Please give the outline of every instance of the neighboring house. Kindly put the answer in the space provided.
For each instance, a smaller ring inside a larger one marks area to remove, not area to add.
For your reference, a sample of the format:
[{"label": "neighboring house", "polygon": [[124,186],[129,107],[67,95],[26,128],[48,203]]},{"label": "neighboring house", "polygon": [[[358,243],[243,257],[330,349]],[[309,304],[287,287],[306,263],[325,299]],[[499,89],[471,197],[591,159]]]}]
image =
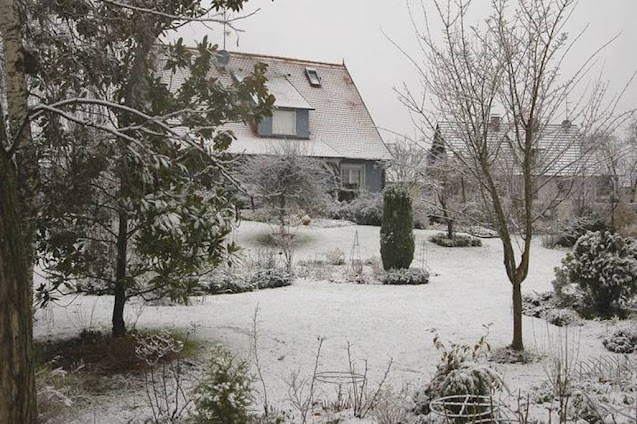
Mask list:
[{"label": "neighboring house", "polygon": [[[580,213],[579,209],[590,206],[595,202],[604,202],[610,191],[609,178],[604,168],[601,156],[594,142],[582,138],[579,128],[566,119],[560,124],[549,124],[539,128],[532,152],[533,156],[533,164],[536,174],[535,197],[540,205],[560,204],[559,211],[553,208],[546,213],[558,213],[562,215],[570,215]],[[499,116],[493,116],[489,122],[488,143],[496,168],[509,184],[522,183],[517,177],[521,176],[520,161],[514,154],[515,150],[510,147],[514,140],[511,127],[501,120]],[[438,134],[445,140],[445,146],[457,156],[468,158],[461,127],[450,122],[440,122],[437,127]]]},{"label": "neighboring house", "polygon": [[380,192],[386,183],[383,162],[391,157],[345,64],[335,64],[271,56],[233,52],[220,52],[223,56],[219,63],[226,63],[213,68],[214,77],[227,84],[239,81],[250,73],[258,62],[267,64],[268,90],[276,99],[272,116],[250,125],[239,123],[228,125],[237,138],[230,146],[229,153],[252,155],[273,154],[284,145],[292,143],[304,155],[322,158],[332,165],[340,176],[342,189],[354,194],[361,190]]}]

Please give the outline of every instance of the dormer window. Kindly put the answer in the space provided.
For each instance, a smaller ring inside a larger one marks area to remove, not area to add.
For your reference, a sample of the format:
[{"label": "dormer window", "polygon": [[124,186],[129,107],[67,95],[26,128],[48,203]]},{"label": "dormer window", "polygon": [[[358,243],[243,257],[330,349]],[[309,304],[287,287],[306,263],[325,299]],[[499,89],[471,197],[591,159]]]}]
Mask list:
[{"label": "dormer window", "polygon": [[297,136],[297,114],[295,110],[285,110],[277,109],[272,112],[272,134],[276,135]]},{"label": "dormer window", "polygon": [[312,68],[306,68],[305,71],[310,84],[313,87],[321,87],[321,80],[316,69]]}]

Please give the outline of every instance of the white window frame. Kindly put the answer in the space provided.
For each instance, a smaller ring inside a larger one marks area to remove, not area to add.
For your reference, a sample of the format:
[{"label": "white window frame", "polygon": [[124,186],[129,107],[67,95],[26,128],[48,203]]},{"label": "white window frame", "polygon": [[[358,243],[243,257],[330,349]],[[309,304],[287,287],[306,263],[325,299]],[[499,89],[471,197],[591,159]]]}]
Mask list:
[{"label": "white window frame", "polygon": [[[272,110],[272,135],[278,135],[297,136],[297,114],[296,110],[278,109]],[[292,118],[293,125],[291,127],[289,126],[290,122],[286,122],[284,126],[280,120],[282,115],[287,115],[287,119]],[[277,127],[277,120],[280,123]],[[276,118],[278,114],[279,119]]]},{"label": "white window frame", "polygon": [[[340,174],[341,178],[341,186],[345,188],[346,185],[351,185],[351,171],[360,171],[360,177],[359,186],[354,190],[363,190],[366,186],[366,166],[363,164],[341,164]],[[343,175],[346,170],[347,172],[347,182],[343,181]]]},{"label": "white window frame", "polygon": [[309,81],[311,86],[316,87],[321,87],[321,79],[316,69],[312,68],[306,68],[305,71],[306,71],[306,75]]}]

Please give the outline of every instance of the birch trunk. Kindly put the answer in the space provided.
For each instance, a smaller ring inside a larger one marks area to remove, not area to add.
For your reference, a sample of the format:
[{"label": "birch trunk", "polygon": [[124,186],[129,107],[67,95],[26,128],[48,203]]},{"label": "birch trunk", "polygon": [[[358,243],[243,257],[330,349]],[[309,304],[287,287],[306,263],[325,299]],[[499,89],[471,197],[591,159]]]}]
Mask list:
[{"label": "birch trunk", "polygon": [[[37,422],[36,392],[32,350],[32,257],[31,246],[34,227],[35,194],[34,182],[37,178],[37,162],[34,158],[29,125],[26,121],[28,110],[26,81],[18,4],[15,0],[0,0],[0,26],[5,64],[5,84],[8,118],[7,125],[1,120],[0,128],[0,217],[0,423],[21,423],[28,424]],[[15,144],[17,157],[15,163],[4,148]],[[0,109],[0,119],[4,119],[4,111]]]}]

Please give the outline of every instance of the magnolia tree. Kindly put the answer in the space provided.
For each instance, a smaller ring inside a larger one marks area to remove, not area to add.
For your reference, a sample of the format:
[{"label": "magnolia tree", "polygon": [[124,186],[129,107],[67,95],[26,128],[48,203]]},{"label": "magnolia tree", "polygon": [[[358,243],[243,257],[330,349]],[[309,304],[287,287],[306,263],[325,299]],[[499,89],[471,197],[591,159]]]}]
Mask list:
[{"label": "magnolia tree", "polygon": [[[197,276],[215,266],[236,247],[223,242],[235,217],[235,208],[225,187],[227,178],[225,150],[233,138],[230,133],[214,130],[212,125],[232,121],[257,119],[270,102],[264,87],[264,67],[258,65],[252,76],[231,89],[222,86],[208,75],[214,63],[214,47],[205,40],[194,51],[185,48],[179,43],[162,50],[164,72],[169,75],[179,72],[189,75],[180,87],[172,87],[161,79],[151,79],[160,64],[147,60],[145,87],[141,93],[145,107],[136,109],[136,113],[97,106],[94,110],[130,128],[140,127],[143,116],[170,116],[170,124],[158,124],[152,129],[118,129],[116,135],[85,126],[73,119],[61,122],[58,114],[42,114],[39,123],[48,129],[43,137],[60,147],[49,154],[50,161],[43,187],[45,205],[39,220],[38,252],[51,284],[38,287],[38,299],[45,305],[56,291],[114,295],[113,334],[119,336],[125,334],[124,305],[129,297],[164,298],[185,302],[197,286]],[[247,108],[253,95],[259,99],[259,104]],[[91,111],[85,110],[83,120],[94,119]],[[190,129],[193,133],[182,135],[182,128]],[[126,82],[135,77],[127,75]],[[128,88],[113,86],[115,90]]]},{"label": "magnolia tree", "polygon": [[[123,310],[126,299],[134,294],[164,296],[183,299],[191,287],[191,277],[219,261],[230,248],[221,243],[234,213],[223,188],[227,177],[225,151],[234,135],[220,128],[226,122],[258,119],[269,111],[274,99],[266,93],[264,67],[256,67],[252,74],[234,87],[223,87],[207,75],[214,62],[214,47],[205,38],[194,51],[184,48],[180,43],[162,48],[158,39],[168,32],[193,21],[224,22],[222,7],[239,11],[246,0],[183,1],[128,2],[80,0],[60,3],[0,0],[0,33],[2,37],[2,95],[0,121],[0,392],[0,422],[35,423],[37,416],[32,351],[32,270],[36,237],[39,257],[53,276],[53,289],[114,294],[113,329],[116,335],[124,334]],[[180,73],[186,81],[174,88],[158,75]],[[50,290],[40,289],[41,300],[51,300]],[[39,164],[48,164],[40,173]]]},{"label": "magnolia tree", "polygon": [[[581,94],[581,101],[571,107],[571,119],[578,122],[577,135],[552,144],[548,151],[542,141],[565,108],[567,98],[585,78],[591,62],[587,61],[573,76],[565,76],[561,68],[573,44],[563,31],[577,0],[497,0],[490,3],[490,15],[480,23],[470,22],[468,15],[472,1],[444,2],[422,2],[424,23],[412,14],[423,57],[410,56],[420,75],[429,101],[424,101],[411,93],[404,93],[402,100],[423,119],[423,133],[433,133],[438,122],[448,122],[447,131],[442,134],[446,150],[460,165],[461,170],[480,200],[482,212],[501,238],[505,271],[512,286],[513,328],[512,349],[523,350],[521,285],[528,276],[535,223],[543,216],[543,209],[549,209],[569,194],[564,192],[540,206],[536,199],[539,190],[554,178],[580,174],[590,161],[596,146],[587,142],[608,133],[622,119],[611,116],[617,99],[612,99],[606,108],[604,100],[605,85],[593,84],[592,92]],[[432,15],[442,28],[442,38],[429,30],[434,26]],[[492,125],[491,116],[497,111],[503,114],[499,125]]]}]

